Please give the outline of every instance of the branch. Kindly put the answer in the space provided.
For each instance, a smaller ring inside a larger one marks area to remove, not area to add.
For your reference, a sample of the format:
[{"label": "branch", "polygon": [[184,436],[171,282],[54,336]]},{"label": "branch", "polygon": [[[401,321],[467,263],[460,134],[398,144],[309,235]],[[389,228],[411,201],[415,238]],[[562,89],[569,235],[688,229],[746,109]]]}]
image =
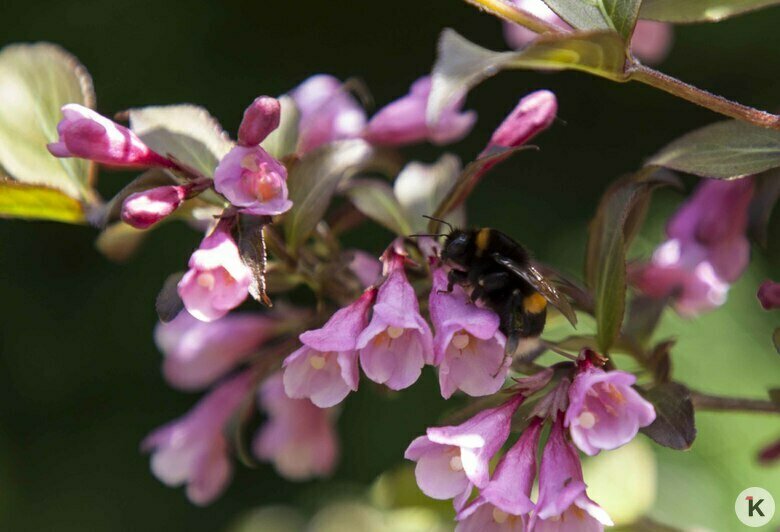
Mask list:
[{"label": "branch", "polygon": [[718,411],[735,411],[752,412],[775,413],[780,414],[780,404],[768,400],[728,397],[707,394],[691,390],[691,398],[695,408],[700,409]]},{"label": "branch", "polygon": [[780,116],[753,108],[727,99],[723,97],[698,88],[661,72],[640,64],[633,64],[626,71],[631,80],[638,81],[669,93],[683,99],[721,114],[765,128],[780,129]]}]

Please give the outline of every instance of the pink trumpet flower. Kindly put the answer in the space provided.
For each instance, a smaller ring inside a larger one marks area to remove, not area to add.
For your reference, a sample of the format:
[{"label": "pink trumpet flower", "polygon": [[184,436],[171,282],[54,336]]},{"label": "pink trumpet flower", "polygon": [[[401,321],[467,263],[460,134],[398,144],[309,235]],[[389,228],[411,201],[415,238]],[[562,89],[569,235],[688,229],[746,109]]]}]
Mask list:
[{"label": "pink trumpet flower", "polygon": [[179,207],[186,197],[188,187],[175,185],[157,187],[129,195],[123,203],[121,213],[122,220],[129,225],[138,229],[146,229],[162,220],[171,214]]},{"label": "pink trumpet flower", "polygon": [[57,127],[59,141],[47,145],[48,151],[57,157],[77,157],[116,167],[173,167],[172,162],[149,148],[138,136],[129,129],[116,123],[92,110],[79,104],[67,104],[61,108],[63,116]]}]

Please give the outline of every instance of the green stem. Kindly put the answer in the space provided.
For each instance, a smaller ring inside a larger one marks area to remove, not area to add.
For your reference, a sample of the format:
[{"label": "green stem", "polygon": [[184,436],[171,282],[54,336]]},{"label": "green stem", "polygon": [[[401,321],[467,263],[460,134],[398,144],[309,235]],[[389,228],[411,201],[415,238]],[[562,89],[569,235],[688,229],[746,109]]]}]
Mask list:
[{"label": "green stem", "polygon": [[713,395],[695,391],[691,391],[691,398],[695,407],[698,409],[718,411],[736,411],[766,413],[775,413],[780,414],[780,404],[768,400],[728,397]]},{"label": "green stem", "polygon": [[780,129],[780,116],[743,105],[689,84],[663,73],[640,64],[632,64],[626,71],[630,79],[646,84],[726,116],[754,124],[760,127],[775,129]]}]

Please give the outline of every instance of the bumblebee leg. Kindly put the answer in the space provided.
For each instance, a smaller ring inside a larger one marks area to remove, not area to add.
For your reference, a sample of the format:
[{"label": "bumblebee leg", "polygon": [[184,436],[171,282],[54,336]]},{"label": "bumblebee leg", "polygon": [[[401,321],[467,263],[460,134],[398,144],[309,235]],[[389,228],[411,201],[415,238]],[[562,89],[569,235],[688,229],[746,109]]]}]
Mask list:
[{"label": "bumblebee leg", "polygon": [[440,293],[450,293],[453,291],[454,285],[463,285],[468,284],[468,273],[458,270],[453,269],[448,272],[448,282],[447,289],[437,291]]}]

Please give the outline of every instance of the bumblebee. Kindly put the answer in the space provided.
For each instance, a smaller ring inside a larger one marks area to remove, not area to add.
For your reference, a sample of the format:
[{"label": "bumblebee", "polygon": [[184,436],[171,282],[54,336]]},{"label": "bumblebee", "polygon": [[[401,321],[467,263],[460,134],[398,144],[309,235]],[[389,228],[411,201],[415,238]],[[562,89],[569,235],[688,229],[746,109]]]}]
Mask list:
[{"label": "bumblebee", "polygon": [[507,337],[506,353],[513,355],[525,355],[537,342],[530,341],[539,337],[545,326],[548,303],[556,307],[572,324],[576,325],[576,316],[568,300],[556,287],[535,268],[526,249],[503,232],[489,228],[467,230],[455,229],[450,226],[450,233],[446,236],[441,254],[442,262],[451,268],[448,275],[448,292],[456,284],[462,286],[469,293],[471,300],[495,311],[500,316],[500,329]]}]

